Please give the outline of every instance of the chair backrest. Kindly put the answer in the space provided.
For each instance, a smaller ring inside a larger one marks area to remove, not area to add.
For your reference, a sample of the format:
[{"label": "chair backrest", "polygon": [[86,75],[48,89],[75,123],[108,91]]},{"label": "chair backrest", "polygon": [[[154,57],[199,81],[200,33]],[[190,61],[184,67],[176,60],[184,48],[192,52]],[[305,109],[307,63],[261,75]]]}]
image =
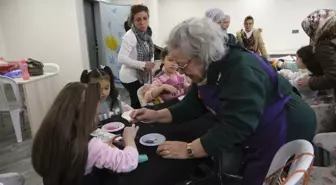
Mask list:
[{"label": "chair backrest", "polygon": [[23,176],[21,174],[17,173],[7,173],[5,174],[0,174],[0,185],[2,184],[5,185],[23,185],[25,184],[25,180]]},{"label": "chair backrest", "polygon": [[144,91],[143,93],[144,89],[144,88],[146,84],[145,85],[139,88],[137,92],[137,95],[140,103],[142,107],[150,105],[155,105],[152,103],[147,103],[145,100],[144,95]]},{"label": "chair backrest", "polygon": [[313,143],[318,146],[326,150],[333,155],[333,156],[336,160],[336,132],[332,132],[328,133],[320,133],[314,136]]},{"label": "chair backrest", "polygon": [[44,72],[55,73],[59,73],[59,66],[57,64],[53,63],[43,63],[44,67],[43,68]]},{"label": "chair backrest", "polygon": [[18,84],[12,79],[7,77],[3,76],[0,75],[0,111],[10,111],[10,108],[8,99],[6,95],[6,85],[8,85],[11,87],[15,97],[15,100],[21,108],[22,106],[22,100],[21,98]]},{"label": "chair backrest", "polygon": [[[313,157],[314,151],[314,149],[311,143],[305,140],[296,140],[288,143],[281,147],[274,157],[268,172],[267,177],[268,177],[275,172],[283,167],[293,155],[296,156],[302,156],[293,161],[293,162],[288,173],[288,178],[285,185],[296,185],[305,174],[302,172],[308,172],[310,167],[313,162],[314,156]],[[303,154],[312,154],[310,155],[301,155]],[[302,171],[298,173],[294,173],[298,171]]]}]

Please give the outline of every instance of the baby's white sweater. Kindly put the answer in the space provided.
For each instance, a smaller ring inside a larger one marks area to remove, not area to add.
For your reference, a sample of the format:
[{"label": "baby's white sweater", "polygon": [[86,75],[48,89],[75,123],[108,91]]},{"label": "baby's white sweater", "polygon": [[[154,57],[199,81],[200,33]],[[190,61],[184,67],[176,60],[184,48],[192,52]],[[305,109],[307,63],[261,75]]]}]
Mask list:
[{"label": "baby's white sweater", "polygon": [[306,100],[313,98],[315,98],[317,95],[317,91],[314,91],[312,90],[308,87],[302,87],[298,85],[298,82],[300,79],[308,77],[311,73],[309,70],[305,69],[301,69],[297,72],[292,72],[291,70],[287,69],[281,69],[279,73],[283,75],[286,79],[288,79],[292,86],[296,87],[297,89],[300,93],[303,99]]}]

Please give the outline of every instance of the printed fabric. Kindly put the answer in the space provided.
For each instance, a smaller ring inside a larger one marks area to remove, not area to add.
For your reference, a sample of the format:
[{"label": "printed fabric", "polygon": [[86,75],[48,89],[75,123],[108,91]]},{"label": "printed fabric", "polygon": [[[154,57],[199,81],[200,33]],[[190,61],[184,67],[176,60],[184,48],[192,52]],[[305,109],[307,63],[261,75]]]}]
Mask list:
[{"label": "printed fabric", "polygon": [[159,97],[161,97],[163,101],[165,101],[180,97],[181,96],[186,94],[187,89],[188,85],[186,81],[186,77],[178,73],[172,75],[163,74],[160,76],[154,79],[153,83],[151,84],[155,87],[153,88],[161,86],[163,84],[167,84],[175,87],[178,91],[175,93],[164,94]]},{"label": "printed fabric", "polygon": [[252,34],[249,38],[248,35],[243,31],[245,30],[241,30],[242,37],[243,43],[245,48],[251,51],[256,52],[254,48],[255,42],[254,35],[252,35],[255,33],[252,33]]},{"label": "printed fabric", "polygon": [[[132,24],[132,28],[131,28],[135,35],[137,40],[136,51],[137,49],[137,60],[140,61],[146,62],[151,61],[154,55],[154,45],[152,41],[151,35],[151,30],[149,29],[148,28],[147,32],[143,32],[138,29],[133,25]],[[138,78],[141,83],[144,83],[149,81],[149,76],[150,74],[142,70],[137,70],[138,74]]]},{"label": "printed fabric", "polygon": [[311,45],[315,46],[319,41],[326,40],[331,40],[336,37],[336,10],[328,9],[320,9],[315,11],[308,15],[306,19],[301,24],[303,29],[306,33],[311,39]]}]

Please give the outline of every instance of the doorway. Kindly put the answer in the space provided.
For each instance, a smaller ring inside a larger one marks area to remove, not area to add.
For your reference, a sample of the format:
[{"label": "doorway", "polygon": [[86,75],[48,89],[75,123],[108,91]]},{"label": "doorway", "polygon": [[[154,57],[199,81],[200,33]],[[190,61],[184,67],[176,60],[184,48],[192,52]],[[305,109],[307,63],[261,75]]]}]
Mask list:
[{"label": "doorway", "polygon": [[87,39],[88,51],[90,68],[93,69],[98,68],[99,64],[99,50],[97,38],[96,27],[95,23],[94,4],[95,2],[92,0],[84,0],[84,9],[85,23]]}]

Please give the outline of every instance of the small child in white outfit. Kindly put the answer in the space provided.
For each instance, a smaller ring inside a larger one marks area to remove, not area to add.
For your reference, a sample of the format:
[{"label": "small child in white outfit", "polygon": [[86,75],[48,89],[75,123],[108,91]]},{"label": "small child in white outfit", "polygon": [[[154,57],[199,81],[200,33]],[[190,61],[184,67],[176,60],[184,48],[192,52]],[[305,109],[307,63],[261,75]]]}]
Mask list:
[{"label": "small child in white outfit", "polygon": [[310,64],[313,62],[314,58],[313,52],[312,50],[312,46],[304,46],[297,51],[297,57],[296,64],[300,71],[296,72],[292,72],[291,70],[287,69],[281,69],[279,73],[283,75],[286,79],[288,79],[291,84],[296,88],[297,88],[299,92],[304,100],[308,100],[316,97],[317,95],[317,91],[313,91],[308,87],[302,87],[298,85],[298,80],[305,78],[310,75],[311,75],[311,73],[308,69]]}]

